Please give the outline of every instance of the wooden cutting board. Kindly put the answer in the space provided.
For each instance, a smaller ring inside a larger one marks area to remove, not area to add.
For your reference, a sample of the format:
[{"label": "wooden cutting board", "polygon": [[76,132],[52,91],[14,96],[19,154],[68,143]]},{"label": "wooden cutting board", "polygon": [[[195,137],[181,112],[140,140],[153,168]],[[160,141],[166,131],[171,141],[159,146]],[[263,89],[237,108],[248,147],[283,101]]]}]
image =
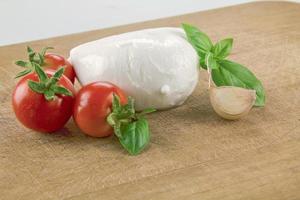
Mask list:
[{"label": "wooden cutting board", "polygon": [[[129,200],[148,199],[162,200],[167,199],[216,199],[229,200],[236,199],[287,200],[300,199],[300,4],[284,2],[258,2],[219,9],[124,26],[2,47],[0,49],[0,184],[0,199],[121,199]],[[54,46],[57,52],[67,56],[70,49],[78,44],[110,35],[149,27],[172,26],[178,27],[183,21],[196,25],[216,40],[227,37],[234,37],[234,47],[231,59],[248,66],[264,84],[267,97],[266,108],[254,108],[248,116],[238,121],[225,121],[217,116],[210,105],[206,87],[207,83],[206,73],[202,70],[200,83],[193,94],[184,105],[175,109],[155,113],[149,116],[152,134],[150,147],[140,155],[134,157],[127,154],[120,146],[115,138],[97,139],[82,135],[71,119],[64,130],[54,134],[41,134],[27,129],[18,123],[11,108],[11,92],[16,82],[13,77],[20,69],[12,64],[14,60],[25,58],[25,46],[29,45],[39,49],[45,46]]]}]

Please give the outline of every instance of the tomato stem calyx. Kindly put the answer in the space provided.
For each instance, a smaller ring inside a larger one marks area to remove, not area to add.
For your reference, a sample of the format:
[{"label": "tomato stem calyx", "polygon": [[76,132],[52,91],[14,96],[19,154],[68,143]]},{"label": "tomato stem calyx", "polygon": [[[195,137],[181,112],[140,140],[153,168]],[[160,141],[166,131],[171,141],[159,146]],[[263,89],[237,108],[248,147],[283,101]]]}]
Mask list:
[{"label": "tomato stem calyx", "polygon": [[115,94],[113,94],[112,111],[107,118],[107,121],[114,129],[115,134],[118,138],[123,147],[132,155],[137,155],[146,147],[150,140],[150,133],[148,123],[144,117],[145,115],[156,111],[155,109],[151,108],[145,110],[137,114],[134,107],[134,100],[132,97],[128,97],[128,103],[125,105],[121,105],[119,97]]},{"label": "tomato stem calyx", "polygon": [[63,74],[65,68],[61,68],[56,71],[53,76],[49,78],[42,68],[41,68],[39,64],[33,63],[32,63],[37,74],[39,79],[39,82],[31,81],[33,80],[28,80],[28,84],[29,88],[35,92],[42,94],[44,94],[45,99],[49,101],[54,100],[55,96],[58,94],[69,96],[73,96],[72,92],[67,89],[64,87],[57,85],[57,84],[59,80]]},{"label": "tomato stem calyx", "polygon": [[23,76],[31,72],[35,71],[35,69],[33,63],[35,63],[41,66],[42,66],[46,63],[44,62],[45,58],[45,55],[47,50],[51,49],[55,49],[52,47],[45,47],[40,51],[42,52],[35,52],[31,47],[27,46],[28,60],[28,61],[19,60],[15,62],[15,64],[21,67],[26,68],[26,69],[17,74],[15,78],[18,78]]}]

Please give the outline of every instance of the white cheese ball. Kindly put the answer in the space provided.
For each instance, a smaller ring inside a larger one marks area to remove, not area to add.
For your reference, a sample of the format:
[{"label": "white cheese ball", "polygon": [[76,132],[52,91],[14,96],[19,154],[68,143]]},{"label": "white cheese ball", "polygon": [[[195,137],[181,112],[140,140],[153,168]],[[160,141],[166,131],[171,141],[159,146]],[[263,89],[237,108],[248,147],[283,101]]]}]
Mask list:
[{"label": "white cheese ball", "polygon": [[116,35],[89,42],[76,47],[71,50],[69,59],[74,66],[78,79],[82,85],[97,81],[108,81],[120,87],[127,95],[132,96],[135,100],[136,110],[142,110],[150,107],[158,109],[165,109],[174,107],[182,104],[193,91],[198,81],[198,65],[199,60],[196,52],[186,39],[184,32],[178,28],[156,28],[154,29],[148,29]]}]

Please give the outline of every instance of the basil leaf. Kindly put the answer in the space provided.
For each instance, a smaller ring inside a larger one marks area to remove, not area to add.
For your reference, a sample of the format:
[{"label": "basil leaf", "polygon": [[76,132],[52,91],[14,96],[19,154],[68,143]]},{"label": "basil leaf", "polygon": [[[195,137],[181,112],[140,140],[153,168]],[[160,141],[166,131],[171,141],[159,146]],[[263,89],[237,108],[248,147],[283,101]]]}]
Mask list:
[{"label": "basil leaf", "polygon": [[218,69],[213,69],[212,72],[212,76],[214,83],[218,86],[235,86],[249,89],[253,89],[256,90],[256,100],[255,105],[258,106],[264,106],[265,104],[265,92],[263,87],[261,83],[255,76],[252,72],[245,67],[237,63],[227,60],[221,60],[218,62],[220,66]]},{"label": "basil leaf", "polygon": [[186,34],[188,40],[195,49],[200,57],[204,55],[202,54],[208,52],[213,48],[213,45],[210,39],[205,33],[201,32],[198,28],[188,24],[182,24],[182,26]]},{"label": "basil leaf", "polygon": [[150,135],[148,123],[146,119],[142,118],[137,121],[131,122],[133,123],[123,124],[121,126],[121,137],[119,137],[119,140],[123,147],[132,155],[136,155],[138,154],[146,147],[150,140]]},{"label": "basil leaf", "polygon": [[199,56],[199,61],[200,65],[203,69],[207,70],[207,68],[205,58],[205,54],[202,55],[204,56]]},{"label": "basil leaf", "polygon": [[210,69],[217,69],[219,66],[216,59],[214,58],[212,53],[208,52],[210,53],[208,53],[205,55],[205,59],[206,66],[207,68],[207,64]]},{"label": "basil leaf", "polygon": [[222,59],[223,58],[227,57],[230,53],[232,48],[233,43],[233,39],[231,38],[226,38],[228,39],[224,39],[216,43],[213,49],[214,56]]}]

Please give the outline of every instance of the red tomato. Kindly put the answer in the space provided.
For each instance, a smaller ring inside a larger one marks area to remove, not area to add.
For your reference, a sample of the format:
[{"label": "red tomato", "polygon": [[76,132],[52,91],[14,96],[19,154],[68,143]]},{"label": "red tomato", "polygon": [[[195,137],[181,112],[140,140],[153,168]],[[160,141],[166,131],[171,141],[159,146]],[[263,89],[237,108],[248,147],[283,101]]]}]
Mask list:
[{"label": "red tomato", "polygon": [[112,106],[113,94],[114,92],[120,99],[120,103],[123,105],[127,103],[127,97],[120,88],[110,83],[106,82],[95,82],[85,86],[81,88],[76,97],[74,106],[73,117],[76,123],[81,130],[86,134],[90,136],[97,137],[103,137],[110,136],[113,132],[112,127],[108,124],[106,120],[107,116],[111,113]]},{"label": "red tomato", "polygon": [[69,61],[68,61],[63,57],[62,56],[50,53],[46,53],[45,56],[44,63],[42,66],[46,69],[50,69],[55,71],[61,67],[64,66],[65,69],[64,74],[67,78],[68,77],[71,82],[74,83],[76,74],[73,68],[73,67]]},{"label": "red tomato", "polygon": [[[29,88],[28,84],[28,80],[38,81],[38,77],[36,73],[30,73],[21,79],[16,86],[12,96],[12,100],[13,108],[17,118],[22,124],[28,128],[38,131],[43,132],[53,132],[62,128],[70,118],[72,114],[73,105],[75,100],[75,90],[73,85],[67,77],[63,76],[58,80],[58,85],[62,86],[66,88],[73,93],[73,96],[57,95],[54,100],[50,101],[46,100],[43,94],[36,93]],[[50,77],[55,73],[50,70],[48,72],[46,69],[46,74]]]}]

